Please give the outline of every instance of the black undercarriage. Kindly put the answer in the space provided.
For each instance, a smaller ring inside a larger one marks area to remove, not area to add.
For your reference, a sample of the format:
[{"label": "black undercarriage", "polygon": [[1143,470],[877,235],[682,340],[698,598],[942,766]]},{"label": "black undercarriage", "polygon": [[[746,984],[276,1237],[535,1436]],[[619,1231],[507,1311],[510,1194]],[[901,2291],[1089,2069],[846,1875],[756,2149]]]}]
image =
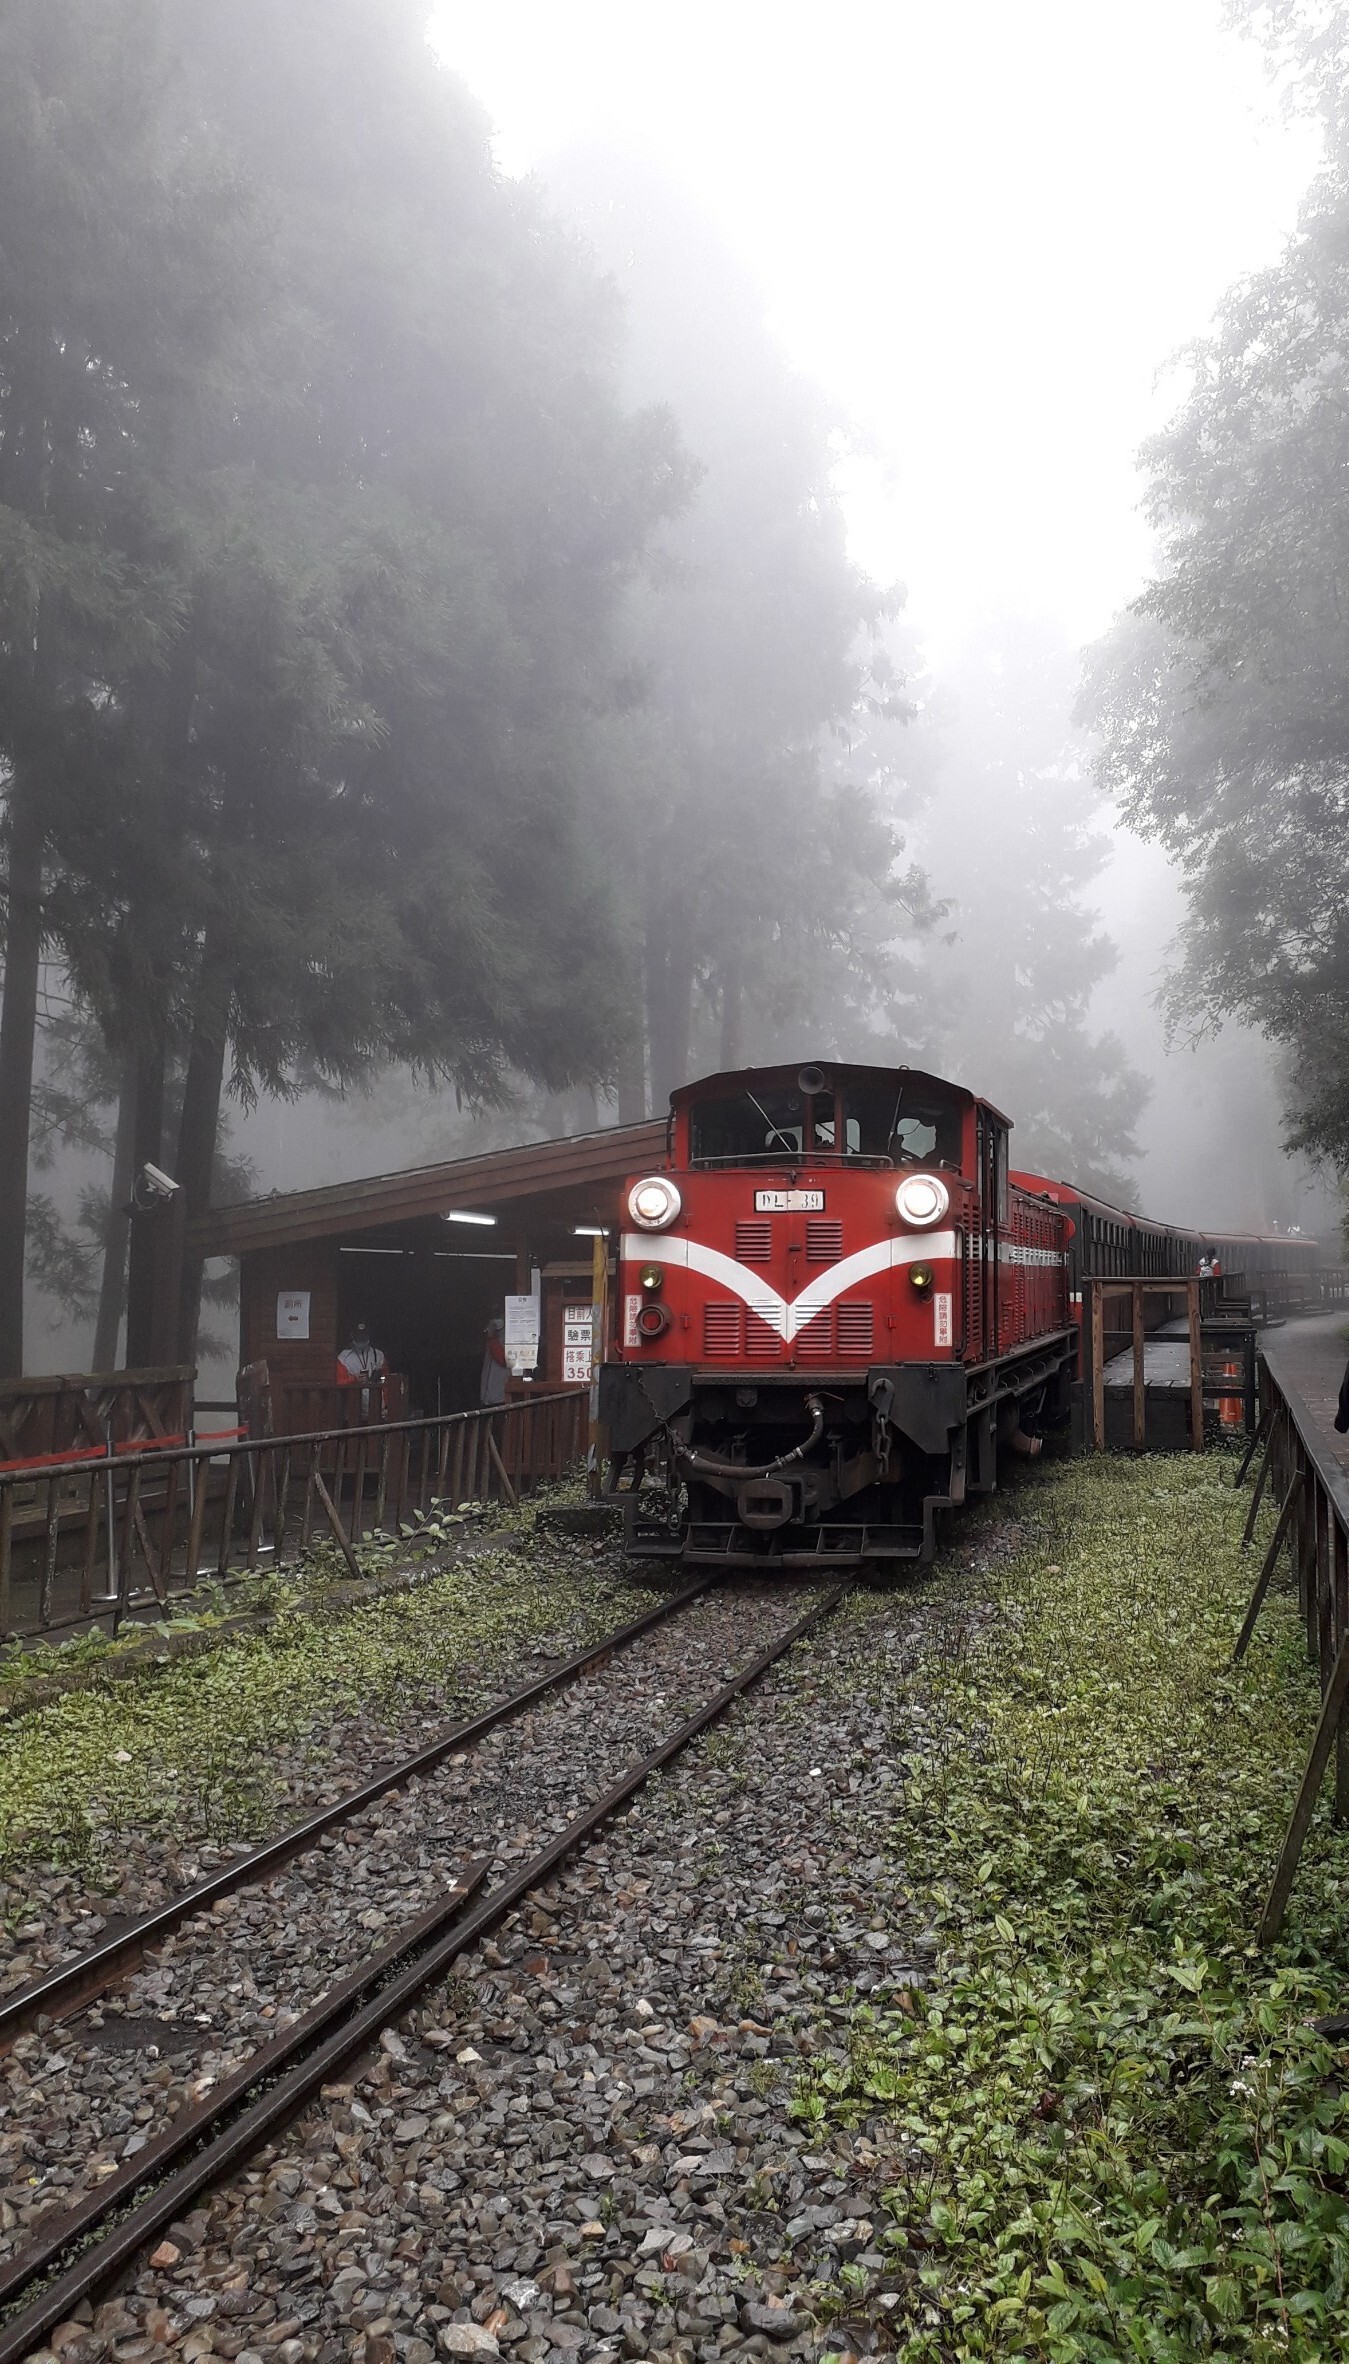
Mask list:
[{"label": "black undercarriage", "polygon": [[1022,1420],[1048,1424],[1067,1416],[1074,1334],[1065,1330],[995,1364],[968,1369],[956,1363],[876,1365],[863,1372],[724,1373],[691,1366],[608,1364],[600,1372],[599,1416],[610,1454],[609,1485],[623,1499],[627,1548],[634,1557],[754,1572],[866,1570],[931,1559],[937,1513],[995,1485],[998,1443],[1022,1435]]}]

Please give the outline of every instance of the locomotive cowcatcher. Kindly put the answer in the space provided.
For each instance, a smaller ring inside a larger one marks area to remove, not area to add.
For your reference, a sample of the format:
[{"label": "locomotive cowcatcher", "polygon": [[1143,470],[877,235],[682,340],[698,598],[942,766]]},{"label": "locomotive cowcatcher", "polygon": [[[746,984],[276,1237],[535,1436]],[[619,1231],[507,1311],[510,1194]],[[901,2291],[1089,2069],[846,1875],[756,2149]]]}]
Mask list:
[{"label": "locomotive cowcatcher", "polygon": [[624,1183],[614,1333],[599,1375],[599,1410],[633,1555],[750,1571],[883,1568],[932,1555],[935,1513],[995,1484],[998,1443],[1033,1452],[1031,1429],[1067,1411],[1076,1343],[1066,1264],[1071,1217],[1009,1179],[1009,1120],[966,1089],[917,1070],[834,1064],[753,1069],[715,1075],[673,1093],[665,1163]]}]

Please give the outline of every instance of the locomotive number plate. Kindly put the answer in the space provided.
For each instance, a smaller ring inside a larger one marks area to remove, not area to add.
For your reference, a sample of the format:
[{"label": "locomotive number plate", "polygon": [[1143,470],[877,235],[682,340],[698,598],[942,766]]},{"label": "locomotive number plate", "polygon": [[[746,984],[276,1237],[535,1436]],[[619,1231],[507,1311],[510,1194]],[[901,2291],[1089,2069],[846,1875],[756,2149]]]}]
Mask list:
[{"label": "locomotive number plate", "polygon": [[825,1209],[825,1194],[823,1189],[790,1189],[784,1190],[762,1189],[755,1192],[755,1210],[759,1213],[792,1212],[817,1213]]}]

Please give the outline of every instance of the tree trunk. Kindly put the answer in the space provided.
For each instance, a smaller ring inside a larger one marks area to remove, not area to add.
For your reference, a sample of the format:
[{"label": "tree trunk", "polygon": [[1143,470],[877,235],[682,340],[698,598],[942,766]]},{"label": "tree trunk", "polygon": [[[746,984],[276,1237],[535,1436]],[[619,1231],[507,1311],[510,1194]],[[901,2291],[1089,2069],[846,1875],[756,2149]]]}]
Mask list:
[{"label": "tree trunk", "polygon": [[[187,1064],[177,1150],[176,1176],[181,1190],[181,1223],[187,1225],[210,1208],[226,1053],[228,986],[221,962],[208,937],[204,953]],[[177,1361],[195,1362],[204,1260],[199,1253],[184,1248],[177,1280]]]},{"label": "tree trunk", "polygon": [[[145,1367],[155,1362],[154,1345],[157,1268],[162,1256],[162,1215],[153,1208],[131,1218],[127,1306],[126,1361],[128,1368]],[[146,1162],[161,1164],[163,1153],[165,1051],[163,1041],[137,1055],[132,1160],[133,1180]]]},{"label": "tree trunk", "polygon": [[640,1023],[635,1023],[631,1034],[621,1053],[617,1076],[618,1116],[620,1124],[635,1124],[644,1121],[647,1111],[643,1030]]},{"label": "tree trunk", "polygon": [[3,1006],[0,1010],[0,1377],[22,1376],[24,1361],[24,1278],[31,1104],[43,922],[42,891],[43,831],[35,794],[16,776],[11,788],[7,923],[5,933]]},{"label": "tree trunk", "polygon": [[130,1197],[135,1171],[136,1065],[130,1059],[124,1068],[120,1084],[117,1125],[111,1185],[111,1203],[105,1239],[100,1294],[91,1367],[96,1373],[116,1369],[117,1344],[126,1297],[127,1261],[130,1221],[124,1210]]},{"label": "tree trunk", "polygon": [[738,1069],[744,1064],[743,1049],[743,972],[740,952],[737,946],[729,949],[722,965],[721,986],[721,1021],[719,1062],[723,1071]]},{"label": "tree trunk", "polygon": [[653,1106],[663,1110],[672,1089],[687,1079],[691,1025],[694,960],[691,926],[682,900],[663,896],[648,921],[647,1002]]}]

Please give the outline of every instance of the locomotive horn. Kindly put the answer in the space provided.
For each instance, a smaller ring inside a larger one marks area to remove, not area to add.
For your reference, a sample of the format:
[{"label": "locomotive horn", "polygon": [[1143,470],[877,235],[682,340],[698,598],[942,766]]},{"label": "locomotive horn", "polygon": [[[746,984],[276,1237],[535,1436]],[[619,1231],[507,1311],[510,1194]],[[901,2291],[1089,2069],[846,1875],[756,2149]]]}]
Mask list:
[{"label": "locomotive horn", "polygon": [[823,1091],[828,1087],[830,1079],[826,1071],[818,1065],[809,1064],[804,1066],[798,1071],[797,1080],[798,1087],[805,1096],[813,1096]]}]

